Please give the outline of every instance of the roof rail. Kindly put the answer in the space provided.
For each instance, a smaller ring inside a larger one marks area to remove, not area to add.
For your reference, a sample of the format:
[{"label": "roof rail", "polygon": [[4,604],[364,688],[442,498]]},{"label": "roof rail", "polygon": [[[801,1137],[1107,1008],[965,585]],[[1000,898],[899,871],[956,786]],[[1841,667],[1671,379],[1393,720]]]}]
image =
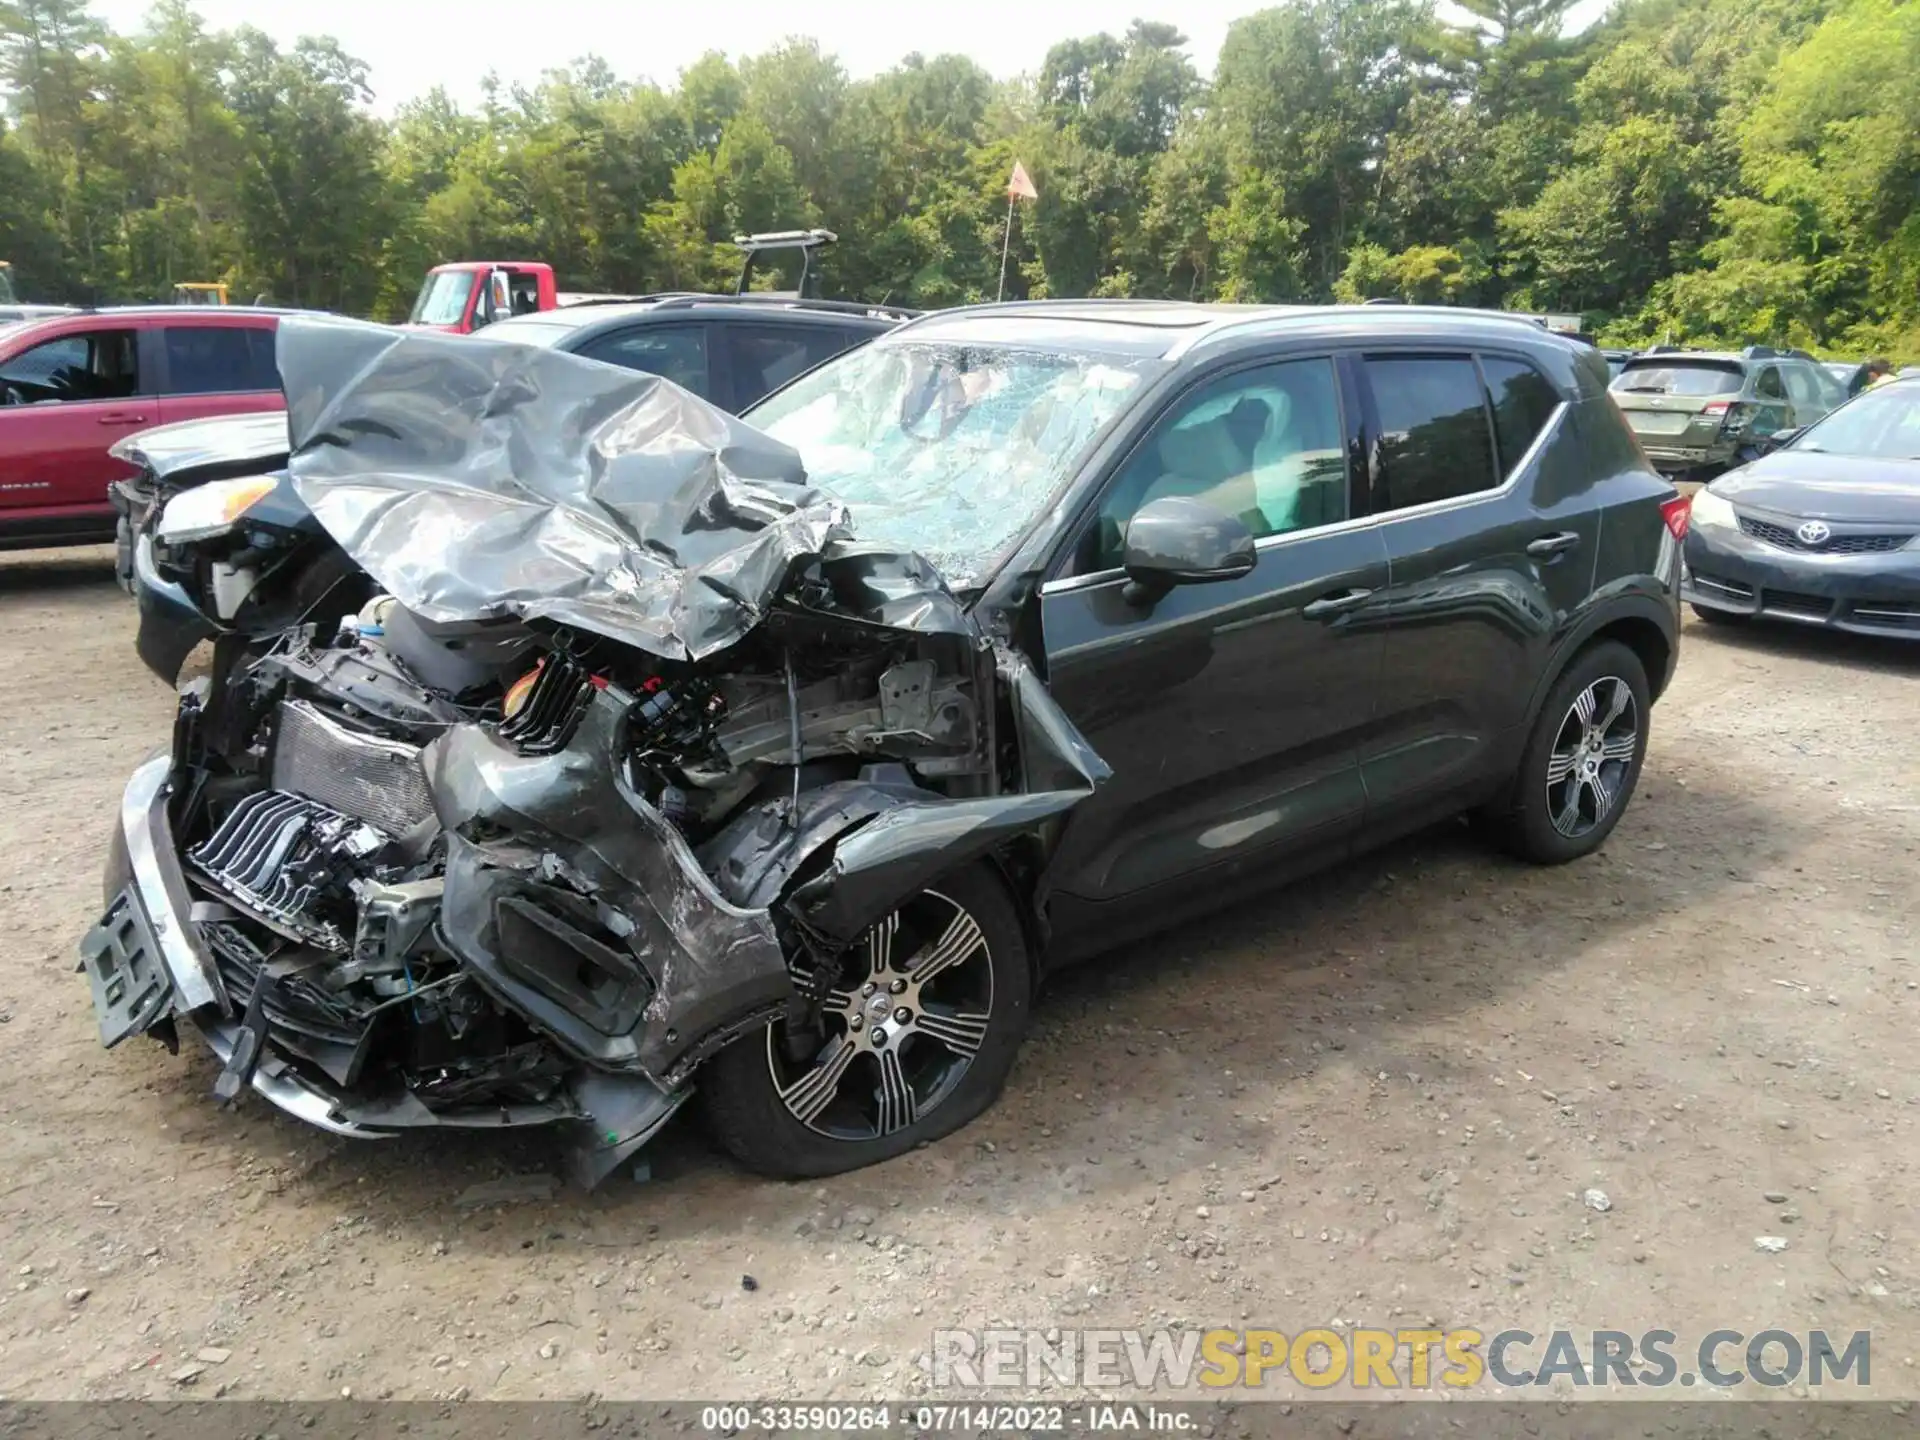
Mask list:
[{"label": "roof rail", "polygon": [[728,295],[684,293],[642,298],[657,299],[659,308],[683,308],[701,304],[739,305],[743,306],[828,312],[902,321],[915,318],[923,312],[910,308],[865,302],[821,299],[768,292],[751,292],[744,294]]}]

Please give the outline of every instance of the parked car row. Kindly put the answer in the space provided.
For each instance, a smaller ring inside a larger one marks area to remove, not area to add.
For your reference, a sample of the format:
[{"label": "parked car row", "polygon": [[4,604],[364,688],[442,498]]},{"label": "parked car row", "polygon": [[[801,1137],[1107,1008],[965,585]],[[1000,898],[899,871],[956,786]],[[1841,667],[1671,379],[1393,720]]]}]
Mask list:
[{"label": "parked car row", "polygon": [[1777,432],[1767,454],[1709,483],[1694,495],[1693,522],[1686,542],[1684,594],[1702,620],[1737,624],[1758,618],[1894,638],[1920,639],[1920,376],[1873,387],[1803,430]]},{"label": "parked car row", "polygon": [[1613,396],[1650,459],[1664,473],[1689,481],[1703,479],[1756,456],[1772,436],[1805,427],[1847,400],[1847,388],[1806,352],[1751,346],[1737,353],[1656,349],[1626,358],[1611,383]]}]

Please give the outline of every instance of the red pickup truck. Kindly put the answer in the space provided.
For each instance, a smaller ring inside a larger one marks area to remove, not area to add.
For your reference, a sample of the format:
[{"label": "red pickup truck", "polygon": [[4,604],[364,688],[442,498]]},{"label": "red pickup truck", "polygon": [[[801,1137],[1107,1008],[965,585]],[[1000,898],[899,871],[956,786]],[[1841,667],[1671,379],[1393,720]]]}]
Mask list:
[{"label": "red pickup truck", "polygon": [[0,550],[113,540],[118,513],[108,494],[112,482],[132,476],[134,469],[109,455],[109,447],[132,432],[181,420],[285,409],[274,357],[279,312],[235,307],[131,307],[84,311],[0,325]]}]

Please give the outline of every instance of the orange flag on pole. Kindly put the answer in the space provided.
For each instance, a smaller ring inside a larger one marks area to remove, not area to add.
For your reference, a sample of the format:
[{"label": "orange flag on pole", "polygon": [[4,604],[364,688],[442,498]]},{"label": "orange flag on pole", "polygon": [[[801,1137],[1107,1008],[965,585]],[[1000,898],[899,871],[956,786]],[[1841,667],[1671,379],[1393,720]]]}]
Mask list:
[{"label": "orange flag on pole", "polygon": [[1037,200],[1038,196],[1037,190],[1022,163],[1016,160],[1007,188],[1008,200]]}]

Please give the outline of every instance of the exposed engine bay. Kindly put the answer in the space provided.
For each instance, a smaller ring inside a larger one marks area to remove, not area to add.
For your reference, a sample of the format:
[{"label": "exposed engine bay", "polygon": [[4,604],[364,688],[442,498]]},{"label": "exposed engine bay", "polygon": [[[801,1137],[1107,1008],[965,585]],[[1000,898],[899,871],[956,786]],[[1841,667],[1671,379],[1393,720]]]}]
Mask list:
[{"label": "exposed engine bay", "polygon": [[[844,518],[774,443],[664,383],[553,355],[348,325],[288,321],[279,344],[291,402],[289,485],[322,526],[333,561],[312,559],[314,531],[257,525],[142,552],[149,590],[200,583],[216,645],[211,673],[182,694],[163,807],[173,850],[163,885],[137,875],[82,947],[109,1044],[190,1011],[225,1063],[217,1094],[302,1085],[345,1133],[379,1134],[410,1126],[582,1122],[587,1181],[603,1176],[670,1117],[699,1065],[731,1040],[781,1018],[802,1029],[859,936],[941,872],[989,854],[1029,887],[1044,869],[1044,827],[1087,794],[1105,771],[1012,648],[984,636],[924,561],[849,544]],[[175,951],[172,1004],[115,997],[138,967],[133,919],[184,899],[186,940],[217,972],[217,1002],[191,1008]],[[431,407],[400,391],[426,372],[437,389]],[[242,601],[212,593],[237,573],[246,575]]]}]

